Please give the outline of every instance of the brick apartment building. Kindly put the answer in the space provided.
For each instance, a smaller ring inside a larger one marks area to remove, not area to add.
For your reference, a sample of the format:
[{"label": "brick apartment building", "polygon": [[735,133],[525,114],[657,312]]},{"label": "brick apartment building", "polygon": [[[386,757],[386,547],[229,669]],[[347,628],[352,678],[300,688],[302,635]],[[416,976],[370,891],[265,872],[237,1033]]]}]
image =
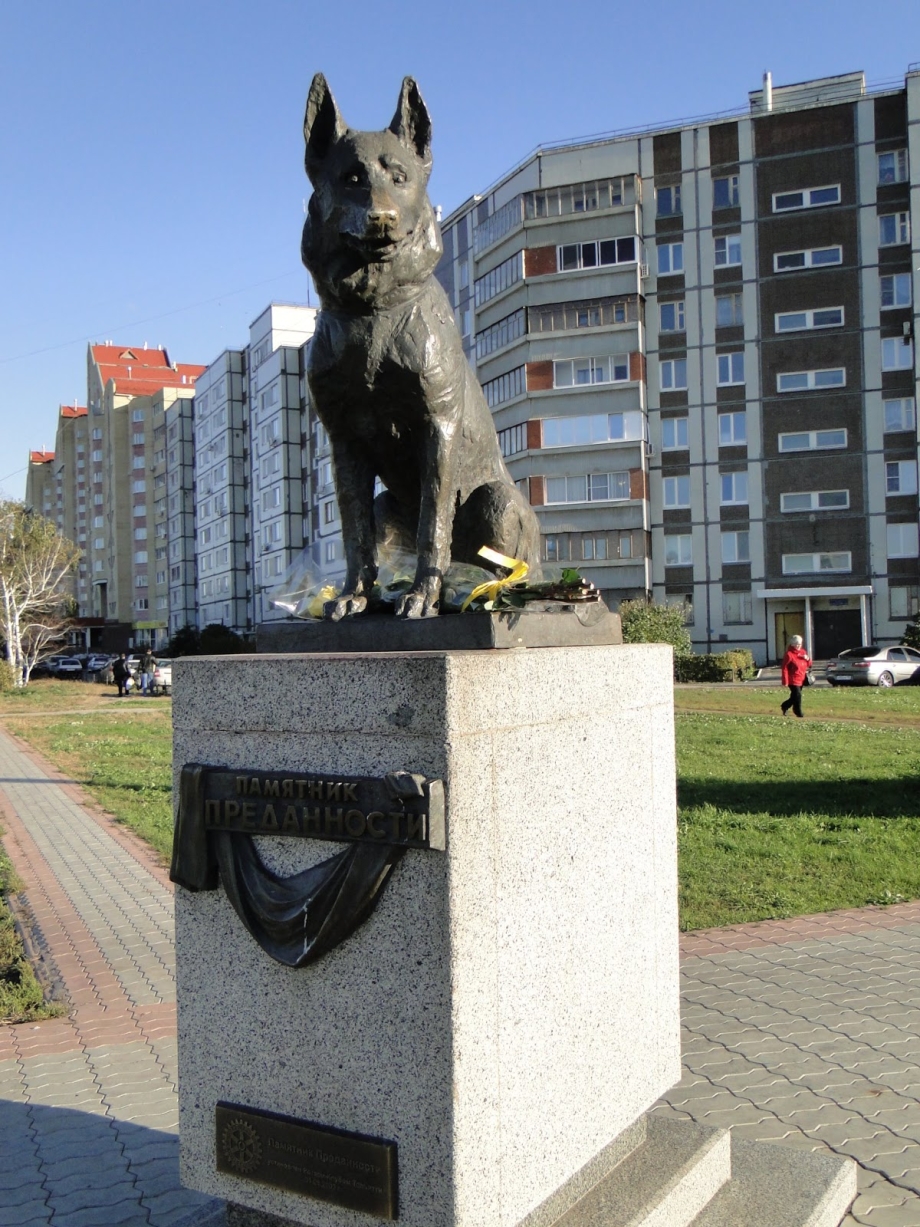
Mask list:
[{"label": "brick apartment building", "polygon": [[915,332],[920,196],[911,168],[920,166],[920,72],[910,71],[902,84],[869,92],[860,73],[753,92],[745,115],[541,150],[483,194],[470,198],[443,222],[445,253],[438,271],[489,401],[510,471],[538,511],[547,562],[573,562],[589,575],[611,601],[647,595],[685,605],[697,650],[747,645],[761,662],[778,657],[789,634],[800,632],[818,659],[858,642],[896,641],[919,607]]}]

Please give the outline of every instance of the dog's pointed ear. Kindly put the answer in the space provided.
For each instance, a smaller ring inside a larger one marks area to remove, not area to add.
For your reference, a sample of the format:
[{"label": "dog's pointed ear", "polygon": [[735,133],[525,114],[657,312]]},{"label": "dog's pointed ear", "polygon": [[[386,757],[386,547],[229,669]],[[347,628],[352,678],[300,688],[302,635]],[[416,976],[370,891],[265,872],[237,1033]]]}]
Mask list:
[{"label": "dog's pointed ear", "polygon": [[346,128],[324,75],[316,72],[311,85],[307,100],[304,124],[304,133],[306,144],[305,162],[307,173],[311,176],[325,158],[332,144],[345,133]]},{"label": "dog's pointed ear", "polygon": [[390,128],[400,141],[412,149],[429,169],[432,162],[431,140],[432,126],[428,111],[415,80],[408,76],[403,79],[399,101]]}]

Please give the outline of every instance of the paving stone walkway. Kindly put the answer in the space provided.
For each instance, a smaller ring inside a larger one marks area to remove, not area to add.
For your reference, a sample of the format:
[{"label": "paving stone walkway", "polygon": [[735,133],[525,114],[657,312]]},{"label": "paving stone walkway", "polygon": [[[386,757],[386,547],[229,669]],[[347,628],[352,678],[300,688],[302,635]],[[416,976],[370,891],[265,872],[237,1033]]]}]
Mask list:
[{"label": "paving stone walkway", "polygon": [[[21,876],[44,960],[63,982],[72,1007],[69,1018],[0,1028],[0,1227],[104,1227],[116,1224],[162,1227],[224,1223],[222,1207],[178,1186],[174,984],[171,884],[145,845],[97,812],[76,787],[7,735],[0,733],[0,818],[6,831],[3,842]],[[859,1194],[845,1227],[920,1227],[920,902],[700,932],[682,938],[684,1078],[654,1109],[657,1113],[730,1127],[740,1136],[850,1155],[859,1163]]]},{"label": "paving stone walkway", "polygon": [[0,1227],[106,1227],[110,1224],[166,1227],[202,1217],[214,1203],[179,1186],[177,1132],[175,990],[171,885],[145,845],[80,803],[80,792],[6,735],[0,733],[0,820],[5,829],[4,844],[22,880],[42,958],[62,985],[71,1005],[70,1017],[33,1024],[0,1027]]}]

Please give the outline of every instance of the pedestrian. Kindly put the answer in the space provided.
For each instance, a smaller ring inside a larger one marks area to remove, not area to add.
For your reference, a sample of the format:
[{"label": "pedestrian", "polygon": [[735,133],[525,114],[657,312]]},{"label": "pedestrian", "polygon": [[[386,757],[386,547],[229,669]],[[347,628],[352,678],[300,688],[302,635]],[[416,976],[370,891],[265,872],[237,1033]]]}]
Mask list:
[{"label": "pedestrian", "polygon": [[797,718],[803,718],[801,699],[802,688],[806,683],[807,676],[812,662],[804,648],[802,637],[794,634],[790,639],[782,664],[782,684],[789,687],[789,698],[781,704],[782,715],[786,716],[791,708]]},{"label": "pedestrian", "polygon": [[140,675],[141,691],[142,695],[152,695],[153,691],[154,671],[156,662],[148,646],[144,650],[140,658],[138,667]]},{"label": "pedestrian", "polygon": [[113,679],[117,685],[118,689],[118,697],[124,697],[126,693],[125,686],[126,681],[130,674],[126,661],[125,654],[121,653],[112,666]]}]

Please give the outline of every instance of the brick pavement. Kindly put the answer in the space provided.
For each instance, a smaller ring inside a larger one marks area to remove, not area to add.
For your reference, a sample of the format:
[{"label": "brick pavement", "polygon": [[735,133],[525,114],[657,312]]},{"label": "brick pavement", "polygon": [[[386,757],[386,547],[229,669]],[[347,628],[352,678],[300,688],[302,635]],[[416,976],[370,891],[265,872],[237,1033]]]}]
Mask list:
[{"label": "brick pavement", "polygon": [[41,955],[63,985],[72,1010],[67,1018],[0,1028],[0,1227],[106,1227],[110,1224],[164,1227],[204,1215],[215,1202],[180,1187],[178,1173],[175,998],[172,902],[170,883],[146,846],[81,802],[78,790],[7,735],[0,733],[0,804],[6,849],[26,887],[22,896],[32,916]]}]

